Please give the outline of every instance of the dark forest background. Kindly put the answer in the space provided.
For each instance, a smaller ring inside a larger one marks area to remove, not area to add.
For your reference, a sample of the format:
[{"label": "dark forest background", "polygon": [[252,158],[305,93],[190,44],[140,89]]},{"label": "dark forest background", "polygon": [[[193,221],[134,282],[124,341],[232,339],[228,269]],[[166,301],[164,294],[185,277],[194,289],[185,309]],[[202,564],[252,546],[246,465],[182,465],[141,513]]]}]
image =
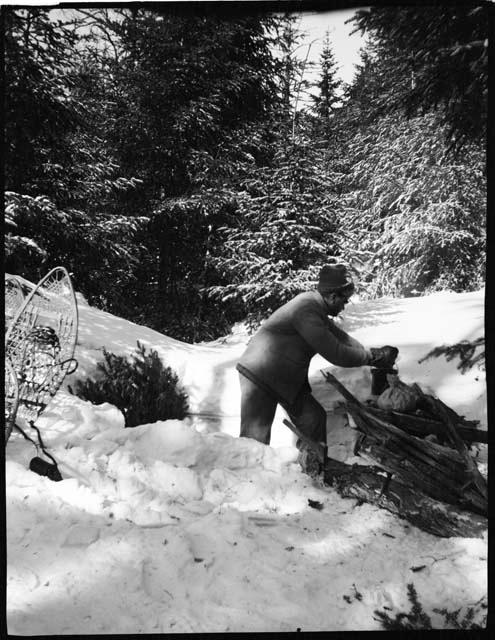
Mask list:
[{"label": "dark forest background", "polygon": [[421,295],[437,290],[470,291],[484,284],[486,211],[486,152],[488,24],[487,6],[376,8],[357,11],[352,24],[365,36],[360,65],[350,86],[339,81],[331,39],[326,37],[313,86],[308,84],[308,63],[295,55],[306,39],[297,27],[297,15],[247,12],[189,11],[176,5],[167,8],[81,9],[55,13],[49,9],[2,7],[5,57],[5,153],[6,271],[36,281],[54,266],[63,265],[72,273],[75,287],[93,305],[185,341],[209,340],[226,334],[237,320],[254,325],[293,295],[314,285],[321,264],[344,259],[354,269],[361,297]]}]

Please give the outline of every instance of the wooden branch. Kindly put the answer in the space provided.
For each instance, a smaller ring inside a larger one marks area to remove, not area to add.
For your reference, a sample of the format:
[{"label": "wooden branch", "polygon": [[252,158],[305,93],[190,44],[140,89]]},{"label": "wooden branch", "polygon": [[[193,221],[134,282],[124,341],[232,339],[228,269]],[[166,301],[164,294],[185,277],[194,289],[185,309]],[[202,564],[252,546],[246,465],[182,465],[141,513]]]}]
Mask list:
[{"label": "wooden branch", "polygon": [[300,431],[294,424],[287,419],[283,419],[283,423],[287,426],[308,446],[313,450],[322,464],[325,465],[327,460],[328,447],[325,442],[316,442],[312,440],[307,436]]},{"label": "wooden branch", "polygon": [[108,41],[113,49],[115,59],[118,63],[119,57],[118,45],[114,41],[113,37],[109,31],[108,26],[109,19],[107,14],[104,11],[103,18],[101,13],[96,13],[87,11],[83,9],[77,9],[75,10],[93,21],[89,25],[93,24],[102,31]]},{"label": "wooden branch", "polygon": [[[441,402],[453,422],[455,423],[456,427],[462,426],[468,429],[474,429],[479,423],[479,421],[473,420],[467,420],[465,417],[458,414],[450,407]],[[423,405],[427,408],[428,412],[433,414],[434,417],[440,419],[434,408],[428,404],[427,398],[433,398],[433,396],[426,395],[417,383],[413,383],[411,386],[418,394],[423,402]]]},{"label": "wooden branch", "polygon": [[481,475],[464,442],[457,431],[454,421],[458,417],[456,413],[448,407],[440,400],[424,393],[419,386],[415,384],[416,391],[419,393],[422,400],[434,415],[438,415],[442,421],[446,435],[455,447],[465,461],[466,466],[472,477],[472,481],[486,501],[488,496],[486,482]]},{"label": "wooden branch", "polygon": [[[406,433],[399,428],[382,420],[366,410],[361,412],[372,426],[371,433],[381,432],[387,434],[392,434],[400,442],[401,446],[411,451],[412,450],[422,457],[425,456],[430,459],[430,463],[439,464],[447,467],[449,470],[456,466],[460,469],[464,467],[464,461],[457,451],[441,445],[424,440]],[[352,416],[352,409],[349,410]]]},{"label": "wooden branch", "polygon": [[484,499],[487,500],[488,494],[486,482],[481,475],[464,442],[459,435],[453,422],[443,403],[439,400],[425,395],[425,397],[432,407],[436,409],[443,420],[446,432],[450,437],[453,443],[464,460],[467,468],[472,477],[472,481]]},{"label": "wooden branch", "polygon": [[463,512],[457,507],[444,504],[426,496],[413,488],[398,482],[393,478],[389,480],[387,489],[383,492],[385,478],[377,474],[377,467],[358,465],[351,466],[330,458],[327,463],[324,479],[326,484],[333,486],[342,497],[356,499],[360,502],[368,502],[388,511],[408,521],[422,530],[439,537],[482,537],[488,526],[487,518],[480,515]]},{"label": "wooden branch", "polygon": [[[442,436],[445,432],[441,421],[416,415],[412,415],[394,411],[385,410],[372,406],[367,406],[367,411],[380,417],[386,421],[391,423],[412,435],[418,436],[433,435],[438,435]],[[456,430],[464,441],[468,443],[479,442],[484,443],[488,442],[488,432],[471,427],[464,426],[464,423],[460,422],[456,424]]]},{"label": "wooden branch", "polygon": [[[386,450],[401,460],[413,462],[421,467],[429,470],[428,475],[433,474],[433,476],[446,484],[451,484],[453,480],[457,480],[461,485],[465,483],[466,479],[466,474],[464,466],[460,464],[451,464],[447,461],[443,460],[436,461],[426,455],[420,450],[411,446],[404,446],[404,443],[395,442],[391,439],[386,442]],[[374,438],[366,435],[369,441],[373,442]]]},{"label": "wooden branch", "polygon": [[325,379],[337,389],[347,402],[358,405],[358,406],[362,406],[362,403],[349,392],[333,375],[328,372],[324,370],[320,370]]},{"label": "wooden branch", "polygon": [[453,465],[462,468],[463,462],[455,451],[423,440],[410,435],[398,428],[370,413],[363,406],[349,405],[348,410],[356,421],[356,415],[360,415],[360,430],[376,438],[384,438],[388,439],[393,438],[397,441],[397,446],[404,451],[406,450],[424,458],[426,456],[431,459],[429,464],[439,464],[444,466],[451,470]]}]

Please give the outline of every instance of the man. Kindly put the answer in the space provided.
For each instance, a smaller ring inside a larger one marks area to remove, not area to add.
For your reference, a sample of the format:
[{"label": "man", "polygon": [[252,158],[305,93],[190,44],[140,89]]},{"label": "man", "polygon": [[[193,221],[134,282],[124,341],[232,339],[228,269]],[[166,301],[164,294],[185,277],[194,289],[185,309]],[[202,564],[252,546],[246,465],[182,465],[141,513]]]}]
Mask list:
[{"label": "man", "polygon": [[[316,290],[301,293],[273,313],[251,339],[237,366],[240,375],[241,397],[241,425],[240,436],[253,438],[265,444],[270,442],[271,428],[277,405],[281,405],[301,432],[316,442],[326,442],[326,412],[313,396],[308,380],[308,371],[311,359],[317,353],[333,364],[344,367],[354,367],[367,365],[385,368],[391,367],[398,353],[395,347],[367,348],[336,326],[328,316],[337,316],[345,307],[354,292],[354,285],[345,264],[324,265],[321,270]],[[303,448],[302,443],[298,442],[298,447]]]}]

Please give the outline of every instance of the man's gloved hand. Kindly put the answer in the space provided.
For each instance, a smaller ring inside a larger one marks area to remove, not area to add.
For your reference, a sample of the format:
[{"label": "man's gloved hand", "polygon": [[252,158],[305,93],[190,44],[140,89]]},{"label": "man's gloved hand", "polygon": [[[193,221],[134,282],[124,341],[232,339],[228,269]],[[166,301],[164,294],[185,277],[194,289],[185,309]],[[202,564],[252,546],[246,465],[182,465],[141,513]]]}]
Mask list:
[{"label": "man's gloved hand", "polygon": [[399,352],[397,348],[392,346],[384,346],[380,348],[370,348],[371,357],[368,363],[371,366],[384,369],[392,368],[394,364]]}]

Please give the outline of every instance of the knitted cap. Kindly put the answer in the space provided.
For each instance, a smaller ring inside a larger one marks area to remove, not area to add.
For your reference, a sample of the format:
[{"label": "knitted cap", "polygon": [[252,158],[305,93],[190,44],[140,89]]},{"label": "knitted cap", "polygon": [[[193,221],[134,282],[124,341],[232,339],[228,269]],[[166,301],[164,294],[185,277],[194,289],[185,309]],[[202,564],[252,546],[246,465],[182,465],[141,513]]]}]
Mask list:
[{"label": "knitted cap", "polygon": [[354,284],[346,266],[343,264],[332,264],[330,265],[324,265],[320,271],[317,289],[320,293],[329,293],[344,288],[354,289]]}]

